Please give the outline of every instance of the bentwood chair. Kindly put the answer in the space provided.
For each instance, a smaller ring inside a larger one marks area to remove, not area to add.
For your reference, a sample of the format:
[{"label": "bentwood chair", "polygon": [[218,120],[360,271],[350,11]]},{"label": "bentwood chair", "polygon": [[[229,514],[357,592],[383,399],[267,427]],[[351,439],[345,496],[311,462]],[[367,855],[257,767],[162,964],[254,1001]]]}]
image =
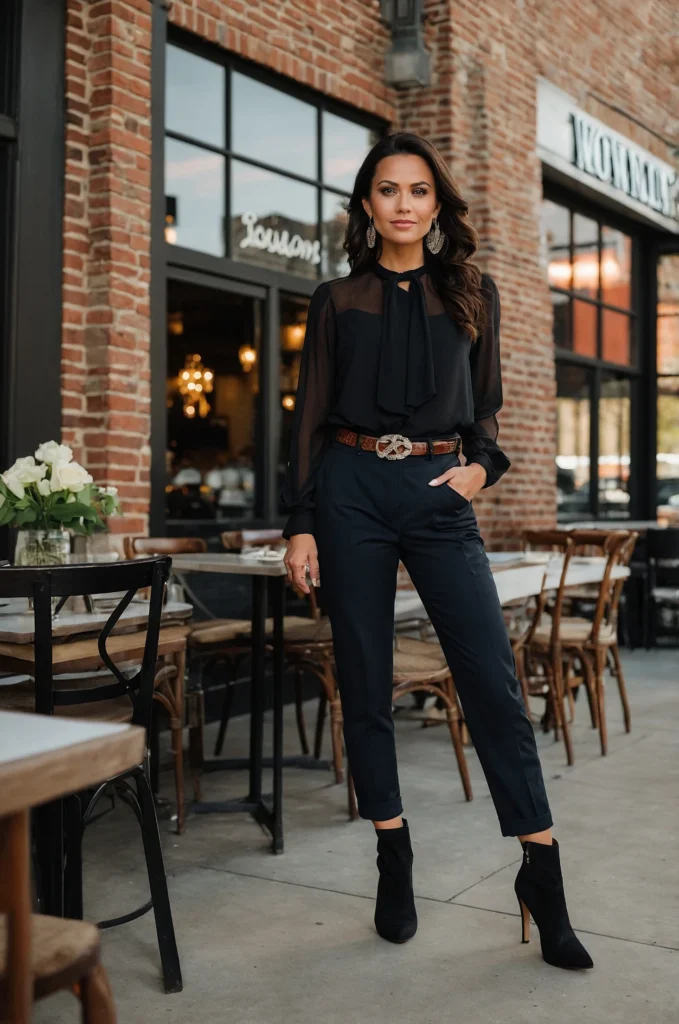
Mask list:
[{"label": "bentwood chair", "polygon": [[[573,749],[567,717],[564,710],[565,685],[564,680],[564,654],[561,632],[561,624],[568,572],[574,549],[574,543],[566,532],[559,530],[542,530],[538,531],[523,531],[523,550],[545,549],[561,557],[561,570],[559,583],[548,614],[546,610],[551,595],[547,587],[548,573],[546,569],[540,594],[537,599],[534,616],[519,646],[521,658],[517,658],[517,668],[527,709],[529,709],[529,697],[545,698],[546,704],[543,726],[548,732],[550,719],[554,727],[555,740],[558,740],[560,729],[563,736],[568,765],[573,765]],[[590,692],[590,700],[595,699]]]},{"label": "bentwood chair", "polygon": [[[569,533],[577,550],[585,546],[599,550],[606,561],[603,577],[598,586],[595,609],[592,619],[564,616],[561,623],[562,646],[567,663],[564,675],[568,696],[583,682],[594,699],[590,701],[593,726],[599,729],[602,754],[606,754],[608,746],[605,695],[605,671],[607,666],[618,685],[626,733],[631,730],[631,717],[624,676],[618,649],[618,611],[625,577],[615,578],[614,569],[628,566],[639,533],[627,531],[611,531],[604,535],[599,531],[576,530]],[[582,675],[573,675],[571,665],[576,661],[582,666]],[[540,643],[539,629],[533,643]]]},{"label": "bentwood chair", "polygon": [[[12,671],[30,670],[35,683],[3,687],[0,706],[49,715],[66,715],[137,724],[150,733],[155,674],[159,655],[185,642],[185,630],[174,627],[161,629],[162,598],[170,570],[170,558],[156,557],[129,562],[33,568],[4,568],[0,570],[0,598],[30,598],[34,611],[34,644],[0,643],[0,661]],[[149,779],[148,747],[143,763],[94,789],[41,807],[35,814],[38,885],[41,908],[49,914],[82,918],[82,844],[84,829],[92,820],[100,798],[111,788],[133,809],[141,828],[151,897],[145,905],[122,916],[99,924],[103,928],[130,921],[153,909],[166,992],[181,991],[182,981],[155,807]],[[54,603],[85,594],[115,594],[124,593],[96,638],[67,642],[54,635]],[[143,632],[125,633],[123,615],[137,592],[151,588],[146,628]],[[67,678],[73,665],[93,671],[105,666],[109,674],[102,680]]]},{"label": "bentwood chair", "polygon": [[30,890],[28,824],[23,816],[14,815],[0,820],[0,859],[2,866],[0,877],[0,1020],[16,1024],[29,1024],[31,1017],[31,1003],[58,991],[71,989],[80,1000],[83,1024],[116,1024],[115,1005],[106,972],[101,962],[99,930],[93,924],[31,913],[29,901],[25,896]]}]

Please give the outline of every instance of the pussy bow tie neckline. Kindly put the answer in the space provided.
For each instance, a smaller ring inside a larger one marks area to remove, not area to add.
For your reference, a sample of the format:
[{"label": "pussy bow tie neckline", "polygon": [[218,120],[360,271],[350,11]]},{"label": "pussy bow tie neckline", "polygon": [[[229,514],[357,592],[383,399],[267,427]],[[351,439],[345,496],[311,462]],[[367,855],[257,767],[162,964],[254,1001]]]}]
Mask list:
[{"label": "pussy bow tie neckline", "polygon": [[[384,283],[384,300],[377,383],[377,404],[382,411],[406,419],[421,405],[436,395],[432,349],[426,300],[422,278],[426,271],[426,265],[402,272],[392,271],[376,262],[375,273]],[[404,295],[413,294],[408,317],[404,318],[403,310],[398,309],[398,291],[405,292],[399,286],[399,281],[412,280],[411,288]]]}]

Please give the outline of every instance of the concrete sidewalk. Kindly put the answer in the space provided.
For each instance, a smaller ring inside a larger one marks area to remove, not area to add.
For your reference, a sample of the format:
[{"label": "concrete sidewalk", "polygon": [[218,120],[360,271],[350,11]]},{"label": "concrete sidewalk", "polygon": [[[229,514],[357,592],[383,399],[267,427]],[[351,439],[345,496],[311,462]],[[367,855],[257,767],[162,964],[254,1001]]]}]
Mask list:
[{"label": "concrete sidewalk", "polygon": [[[666,1024],[677,1019],[679,993],[679,651],[624,653],[632,713],[632,734],[624,734],[616,685],[608,684],[609,755],[602,759],[584,699],[578,701],[574,730],[575,766],[567,769],[563,745],[538,732],[538,741],[562,854],[570,917],[596,962],[594,971],[570,974],[542,962],[535,926],[529,946],[521,945],[518,910],[512,885],[521,855],[517,840],[500,838],[495,813],[473,750],[467,750],[476,798],[465,804],[446,727],[423,730],[413,721],[397,721],[401,787],[414,842],[414,876],[420,924],[416,938],[399,947],[377,937],[372,922],[376,881],[374,829],[370,823],[347,821],[345,788],[333,785],[327,773],[285,769],[285,853],[274,857],[262,830],[248,816],[190,817],[184,837],[176,837],[162,823],[171,896],[184,976],[183,994],[163,994],[152,916],[104,934],[104,961],[112,981],[121,1024],[214,1024],[356,1024],[454,1021],[458,1024],[486,1024],[533,1021],[554,1024]],[[141,839],[130,811],[122,807],[91,827],[86,836],[85,911],[94,920],[122,913],[146,899]],[[45,1024],[77,1020],[73,998],[62,994],[38,1006],[34,1019]],[[206,777],[206,796],[240,795],[247,785],[245,772]],[[235,720],[226,739],[231,753],[247,754],[247,722]],[[286,719],[286,749],[298,749],[292,715]],[[162,780],[169,796],[172,780],[168,774]]]}]

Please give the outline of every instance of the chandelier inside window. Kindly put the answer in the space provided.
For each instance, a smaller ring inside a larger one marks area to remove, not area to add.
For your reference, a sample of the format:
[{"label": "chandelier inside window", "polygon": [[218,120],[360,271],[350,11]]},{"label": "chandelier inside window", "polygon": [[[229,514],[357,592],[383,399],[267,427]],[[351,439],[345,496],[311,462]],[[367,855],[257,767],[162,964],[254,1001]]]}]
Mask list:
[{"label": "chandelier inside window", "polygon": [[206,418],[211,408],[205,396],[213,391],[214,381],[214,371],[203,366],[200,354],[187,354],[185,361],[185,367],[180,373],[177,381],[179,393],[182,394],[184,415],[191,419],[198,417]]}]

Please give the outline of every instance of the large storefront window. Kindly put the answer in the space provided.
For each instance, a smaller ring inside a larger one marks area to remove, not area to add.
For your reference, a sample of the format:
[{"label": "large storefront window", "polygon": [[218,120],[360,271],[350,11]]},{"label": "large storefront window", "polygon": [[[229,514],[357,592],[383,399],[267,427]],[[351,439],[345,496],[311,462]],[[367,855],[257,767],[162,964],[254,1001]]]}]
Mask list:
[{"label": "large storefront window", "polygon": [[219,63],[169,43],[166,64],[166,241],[187,249],[249,263],[310,279],[345,275],[349,270],[340,240],[346,221],[345,205],[358,167],[378,136],[375,130],[338,115],[316,102],[301,99],[232,67],[231,62]]},{"label": "large storefront window", "polygon": [[[204,46],[171,27],[165,62],[164,160],[158,191],[164,186],[166,321],[154,335],[165,345],[166,379],[164,504],[166,530],[171,534],[200,534],[218,549],[220,531],[270,525],[284,514],[278,501],[287,459],[309,300],[319,280],[344,276],[349,270],[343,244],[346,227],[346,205],[358,168],[385,126],[352,118],[351,111],[280,76],[252,71],[252,66],[213,47]],[[159,506],[162,465],[155,464],[154,509]]]},{"label": "large storefront window", "polygon": [[658,375],[657,402],[657,505],[679,509],[679,254],[663,255],[658,262],[657,283],[658,306],[657,313],[657,371]]},{"label": "large storefront window", "polygon": [[564,521],[593,518],[630,518],[631,447],[634,383],[639,374],[637,344],[638,326],[632,284],[633,237],[594,214],[583,214],[564,201],[544,200],[542,210],[542,248],[554,314],[554,339],[557,368],[557,418],[556,463],[559,518]]}]

